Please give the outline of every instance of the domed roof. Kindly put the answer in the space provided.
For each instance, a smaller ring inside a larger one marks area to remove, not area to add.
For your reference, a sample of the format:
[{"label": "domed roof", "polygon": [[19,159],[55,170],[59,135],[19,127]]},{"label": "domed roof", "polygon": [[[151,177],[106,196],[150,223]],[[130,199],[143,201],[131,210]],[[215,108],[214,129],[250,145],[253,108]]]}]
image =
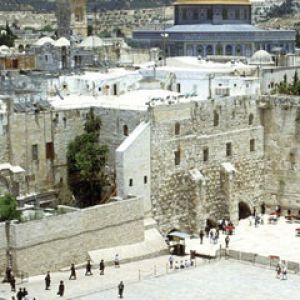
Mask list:
[{"label": "domed roof", "polygon": [[62,37],[56,41],[55,42],[55,46],[58,47],[70,47],[70,41],[64,37]]},{"label": "domed roof", "polygon": [[104,46],[104,43],[102,39],[97,36],[89,36],[83,40],[79,45],[79,47],[88,48],[95,48]]},{"label": "domed roof", "polygon": [[213,4],[238,5],[251,5],[250,0],[176,0],[175,5],[200,5]]},{"label": "domed roof", "polygon": [[267,51],[263,50],[258,50],[258,51],[254,53],[250,60],[250,64],[260,65],[264,64],[265,65],[269,65],[274,63],[272,57]]},{"label": "domed roof", "polygon": [[55,42],[52,38],[48,37],[43,37],[39,39],[35,44],[35,45],[40,46],[42,46],[47,43],[54,45],[55,45]]}]

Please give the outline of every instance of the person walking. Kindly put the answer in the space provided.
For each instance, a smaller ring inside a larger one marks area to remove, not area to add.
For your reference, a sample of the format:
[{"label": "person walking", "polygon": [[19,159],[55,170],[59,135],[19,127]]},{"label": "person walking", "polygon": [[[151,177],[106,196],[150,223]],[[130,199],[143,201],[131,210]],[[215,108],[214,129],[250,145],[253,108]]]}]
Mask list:
[{"label": "person walking", "polygon": [[22,290],[20,287],[19,290],[16,295],[17,299],[18,300],[22,300],[23,296]]},{"label": "person walking", "polygon": [[16,281],[14,275],[11,275],[10,282],[11,288],[11,292],[16,292],[16,285],[15,287]]},{"label": "person walking", "polygon": [[86,265],[86,269],[85,276],[88,276],[93,275],[91,271],[92,267],[91,262],[92,261],[88,260]]},{"label": "person walking", "polygon": [[284,265],[282,269],[281,280],[287,280],[287,267]]},{"label": "person walking", "polygon": [[119,268],[120,266],[120,261],[118,253],[117,255],[116,253],[114,262],[115,264],[115,268]]},{"label": "person walking", "polygon": [[276,267],[276,278],[279,279],[280,279],[281,272],[281,268],[279,262]]},{"label": "person walking", "polygon": [[64,282],[61,280],[59,286],[59,288],[57,294],[58,295],[61,297],[63,297],[65,290]]},{"label": "person walking", "polygon": [[100,262],[99,267],[100,271],[100,275],[104,275],[105,266],[103,258]]},{"label": "person walking", "polygon": [[205,234],[203,230],[201,229],[199,233],[200,243],[201,244],[203,244],[203,239]]},{"label": "person walking", "polygon": [[70,269],[71,273],[69,279],[69,280],[74,279],[72,280],[76,280],[76,274],[75,265],[73,264],[71,264],[71,268]]},{"label": "person walking", "polygon": [[120,282],[118,286],[118,293],[120,298],[123,298],[124,289],[124,285],[123,281],[120,281]]},{"label": "person walking", "polygon": [[225,244],[227,249],[229,246],[230,239],[228,234],[225,239]]},{"label": "person walking", "polygon": [[45,277],[45,290],[49,290],[50,289],[51,279],[50,275],[50,271],[48,271]]},{"label": "person walking", "polygon": [[174,262],[174,258],[173,255],[170,255],[169,260],[169,265],[170,269],[173,269]]}]

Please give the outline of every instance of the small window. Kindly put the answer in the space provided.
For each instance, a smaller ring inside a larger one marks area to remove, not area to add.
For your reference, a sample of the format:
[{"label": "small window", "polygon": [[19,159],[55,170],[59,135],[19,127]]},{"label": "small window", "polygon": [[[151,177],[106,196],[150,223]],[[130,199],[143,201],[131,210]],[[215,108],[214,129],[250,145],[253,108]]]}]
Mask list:
[{"label": "small window", "polygon": [[181,124],[177,123],[175,125],[175,135],[180,135],[180,125]]},{"label": "small window", "polygon": [[249,116],[249,120],[248,124],[251,125],[253,125],[254,118],[253,114],[250,114]]},{"label": "small window", "polygon": [[178,83],[176,85],[176,91],[177,93],[181,93],[181,85],[182,84]]},{"label": "small window", "polygon": [[175,150],[175,166],[180,165],[181,159],[181,152],[179,148],[176,152]]},{"label": "small window", "polygon": [[147,184],[148,180],[147,176],[144,176],[144,184]]},{"label": "small window", "polygon": [[232,154],[232,144],[231,143],[227,143],[226,146],[226,156],[231,156]]},{"label": "small window", "polygon": [[32,145],[32,160],[38,160],[38,145],[36,144],[34,145]]},{"label": "small window", "polygon": [[219,125],[219,115],[215,110],[214,113],[214,118],[213,123],[215,127]]},{"label": "small window", "polygon": [[206,147],[203,151],[203,161],[205,162],[209,160],[209,149],[207,148]]},{"label": "small window", "polygon": [[133,185],[133,179],[129,179],[129,186],[132,187]]},{"label": "small window", "polygon": [[54,146],[53,142],[48,142],[50,143],[46,143],[46,159],[54,160]]},{"label": "small window", "polygon": [[128,126],[126,125],[124,125],[123,128],[123,132],[124,136],[128,136],[129,134]]},{"label": "small window", "polygon": [[254,152],[255,150],[255,139],[251,139],[250,142],[250,152]]}]

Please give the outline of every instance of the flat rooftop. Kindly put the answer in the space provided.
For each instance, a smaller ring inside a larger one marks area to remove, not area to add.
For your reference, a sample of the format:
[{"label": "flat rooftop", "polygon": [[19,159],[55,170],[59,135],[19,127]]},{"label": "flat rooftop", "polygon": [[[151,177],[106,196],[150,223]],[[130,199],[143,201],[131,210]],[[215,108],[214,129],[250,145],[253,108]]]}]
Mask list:
[{"label": "flat rooftop", "polygon": [[[49,97],[49,102],[52,107],[58,110],[79,109],[92,107],[103,107],[116,109],[137,110],[147,110],[149,101],[154,98],[157,99],[165,99],[179,96],[178,93],[166,90],[135,90],[116,96],[107,96],[103,95],[97,96],[91,96],[71,94],[67,96],[64,96],[62,100],[58,95],[54,97]],[[155,103],[158,104],[159,100]]]}]

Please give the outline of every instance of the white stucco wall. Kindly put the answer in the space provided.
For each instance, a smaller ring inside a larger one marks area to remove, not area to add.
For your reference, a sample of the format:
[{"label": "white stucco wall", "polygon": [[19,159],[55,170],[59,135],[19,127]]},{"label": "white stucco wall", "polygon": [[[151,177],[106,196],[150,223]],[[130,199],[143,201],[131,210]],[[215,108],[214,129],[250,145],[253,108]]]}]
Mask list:
[{"label": "white stucco wall", "polygon": [[150,127],[149,123],[142,122],[127,138],[118,148],[116,151],[116,163],[117,185],[117,190],[118,196],[125,198],[129,195],[139,195],[144,200],[144,211],[146,212],[151,209],[150,194]]}]

